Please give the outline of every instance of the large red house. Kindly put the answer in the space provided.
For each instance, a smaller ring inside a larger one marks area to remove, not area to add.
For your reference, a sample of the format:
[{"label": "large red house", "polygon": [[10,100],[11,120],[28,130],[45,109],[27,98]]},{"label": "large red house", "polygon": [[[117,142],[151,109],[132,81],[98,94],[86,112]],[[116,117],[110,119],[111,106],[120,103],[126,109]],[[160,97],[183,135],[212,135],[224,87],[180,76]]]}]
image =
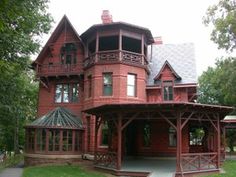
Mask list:
[{"label": "large red house", "polygon": [[[127,157],[176,157],[176,176],[181,176],[193,173],[219,171],[221,158],[221,133],[220,122],[227,113],[232,112],[232,108],[223,106],[207,105],[196,103],[197,91],[197,80],[193,44],[164,45],[158,37],[154,39],[149,29],[124,22],[113,22],[111,16],[108,11],[103,11],[102,18],[102,24],[93,25],[81,35],[78,34],[66,16],[64,16],[35,61],[32,64],[39,82],[38,113],[38,119],[26,126],[26,143],[25,164],[30,165],[46,163],[71,162],[81,160],[85,158],[92,158],[96,167],[105,168],[111,170],[118,175],[133,175],[131,171],[122,171],[122,165]],[[136,172],[135,175],[143,175]]]}]

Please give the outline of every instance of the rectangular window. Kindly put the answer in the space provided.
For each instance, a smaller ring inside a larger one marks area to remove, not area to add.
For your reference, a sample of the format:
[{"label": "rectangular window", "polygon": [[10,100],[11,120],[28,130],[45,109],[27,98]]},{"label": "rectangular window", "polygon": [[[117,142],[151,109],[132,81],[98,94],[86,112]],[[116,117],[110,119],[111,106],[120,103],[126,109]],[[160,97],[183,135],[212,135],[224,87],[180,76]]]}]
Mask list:
[{"label": "rectangular window", "polygon": [[102,132],[101,145],[106,146],[108,145],[108,123],[106,120],[102,125],[102,130],[101,134]]},{"label": "rectangular window", "polygon": [[150,147],[151,137],[150,139],[151,135],[151,127],[150,123],[146,122],[145,122],[143,126],[143,143],[144,147]]},{"label": "rectangular window", "polygon": [[176,130],[171,126],[169,129],[169,146],[176,147],[177,139]]},{"label": "rectangular window", "polygon": [[113,89],[112,86],[112,73],[103,73],[103,95],[106,96],[111,96],[112,94]]},{"label": "rectangular window", "polygon": [[37,151],[45,151],[46,136],[46,130],[44,129],[39,129],[35,132],[38,132],[36,133],[37,139],[36,137],[37,143]]},{"label": "rectangular window", "polygon": [[127,96],[131,96],[135,97],[136,95],[136,75],[134,74],[128,74],[127,79]]},{"label": "rectangular window", "polygon": [[49,130],[49,151],[58,151],[60,150],[59,146],[60,148],[60,131],[58,130]]},{"label": "rectangular window", "polygon": [[92,95],[92,77],[90,74],[88,77],[88,97],[89,99]]},{"label": "rectangular window", "polygon": [[71,102],[78,102],[79,100],[79,84],[72,84],[72,89]]},{"label": "rectangular window", "polygon": [[173,100],[173,86],[172,81],[164,81],[163,84],[163,95],[164,101],[169,101]]},{"label": "rectangular window", "polygon": [[68,103],[69,101],[69,84],[64,84],[63,87],[63,101],[64,103]]},{"label": "rectangular window", "polygon": [[63,95],[62,89],[62,85],[60,84],[58,85],[56,85],[56,89],[55,93],[56,91],[55,96],[55,102],[57,103],[61,103],[62,101],[62,93]]},{"label": "rectangular window", "polygon": [[58,84],[56,85],[55,94],[55,103],[61,103],[78,102],[79,100],[79,85],[78,83],[75,83],[71,84]]}]

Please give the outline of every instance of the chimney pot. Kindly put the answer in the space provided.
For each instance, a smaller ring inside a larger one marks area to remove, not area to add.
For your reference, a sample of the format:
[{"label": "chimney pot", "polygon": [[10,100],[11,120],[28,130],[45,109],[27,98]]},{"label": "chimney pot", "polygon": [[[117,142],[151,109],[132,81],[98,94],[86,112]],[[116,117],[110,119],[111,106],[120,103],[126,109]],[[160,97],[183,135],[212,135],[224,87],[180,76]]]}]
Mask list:
[{"label": "chimney pot", "polygon": [[154,43],[155,45],[159,45],[163,44],[162,37],[160,36],[158,37],[154,37]]},{"label": "chimney pot", "polygon": [[112,16],[109,11],[110,10],[103,10],[101,17],[103,25],[104,24],[108,24],[113,22]]}]

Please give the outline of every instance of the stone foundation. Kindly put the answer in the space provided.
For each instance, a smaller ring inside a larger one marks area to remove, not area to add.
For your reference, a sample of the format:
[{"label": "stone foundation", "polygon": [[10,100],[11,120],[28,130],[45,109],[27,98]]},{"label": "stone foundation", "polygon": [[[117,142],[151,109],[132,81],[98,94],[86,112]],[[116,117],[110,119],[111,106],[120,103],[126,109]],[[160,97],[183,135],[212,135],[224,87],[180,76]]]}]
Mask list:
[{"label": "stone foundation", "polygon": [[80,155],[51,155],[33,154],[24,154],[24,165],[27,166],[45,165],[52,164],[77,164],[81,162],[82,158],[82,156]]}]

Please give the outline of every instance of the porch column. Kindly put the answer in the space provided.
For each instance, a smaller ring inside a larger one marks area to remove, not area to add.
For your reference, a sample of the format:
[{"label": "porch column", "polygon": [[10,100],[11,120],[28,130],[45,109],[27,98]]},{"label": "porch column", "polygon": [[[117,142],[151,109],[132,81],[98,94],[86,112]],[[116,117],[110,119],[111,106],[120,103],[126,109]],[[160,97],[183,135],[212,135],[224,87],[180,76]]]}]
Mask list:
[{"label": "porch column", "polygon": [[97,149],[98,141],[97,143],[98,139],[98,132],[101,122],[102,121],[98,119],[102,119],[100,117],[96,116],[95,117],[95,141],[94,145],[95,143],[94,151],[95,157],[94,155],[95,164],[97,161]]},{"label": "porch column", "polygon": [[177,149],[176,154],[177,152],[176,157],[176,173],[180,174],[182,173],[181,162],[182,145],[182,137],[181,122],[181,115],[182,114],[178,113],[176,124],[178,125],[176,125],[177,129]]},{"label": "porch column", "polygon": [[119,113],[118,118],[117,130],[118,138],[118,142],[117,147],[118,145],[117,150],[117,170],[120,170],[121,168],[121,164],[122,148],[122,115],[120,114]]},{"label": "porch column", "polygon": [[218,113],[217,116],[217,154],[218,152],[217,158],[218,156],[217,161],[217,168],[219,169],[220,168],[220,164],[221,150],[221,144],[220,129],[220,118]]}]

